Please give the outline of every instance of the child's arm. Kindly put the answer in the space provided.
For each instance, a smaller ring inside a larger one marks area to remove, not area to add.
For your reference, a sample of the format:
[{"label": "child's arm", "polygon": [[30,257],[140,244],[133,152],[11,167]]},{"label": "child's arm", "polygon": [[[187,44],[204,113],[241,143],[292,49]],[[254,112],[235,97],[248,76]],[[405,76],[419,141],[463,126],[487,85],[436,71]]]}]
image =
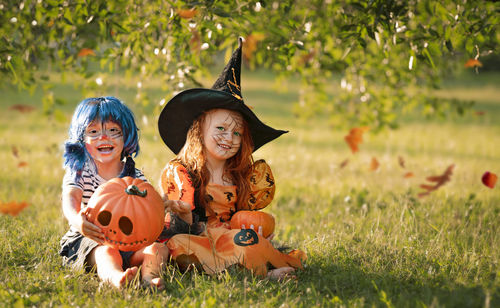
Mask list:
[{"label": "child's arm", "polygon": [[179,163],[169,162],[163,171],[160,180],[160,186],[162,195],[165,201],[165,207],[169,209],[185,222],[189,224],[193,223],[192,211],[194,210],[194,189],[186,168]]},{"label": "child's arm", "polygon": [[102,232],[100,228],[93,224],[88,221],[85,214],[80,208],[83,192],[81,189],[74,187],[64,187],[62,195],[62,207],[63,213],[70,225],[74,227],[83,235],[101,244],[103,243],[104,237]]}]

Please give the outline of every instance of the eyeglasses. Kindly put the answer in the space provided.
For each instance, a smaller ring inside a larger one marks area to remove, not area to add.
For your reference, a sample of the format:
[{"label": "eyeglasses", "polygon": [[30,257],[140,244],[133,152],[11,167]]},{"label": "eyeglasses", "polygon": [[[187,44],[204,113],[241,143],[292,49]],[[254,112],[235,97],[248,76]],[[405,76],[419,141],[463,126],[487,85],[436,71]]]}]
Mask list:
[{"label": "eyeglasses", "polygon": [[116,139],[121,137],[123,136],[122,132],[119,128],[115,127],[111,127],[113,128],[104,129],[104,130],[91,129],[85,132],[83,136],[90,138],[91,140],[95,140],[103,136],[103,134],[112,139]]}]

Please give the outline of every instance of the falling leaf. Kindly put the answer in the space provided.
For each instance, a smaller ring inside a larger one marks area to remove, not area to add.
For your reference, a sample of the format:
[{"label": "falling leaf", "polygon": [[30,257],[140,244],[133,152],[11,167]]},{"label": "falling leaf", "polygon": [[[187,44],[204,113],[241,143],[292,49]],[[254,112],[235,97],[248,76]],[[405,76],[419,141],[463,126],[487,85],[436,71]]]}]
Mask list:
[{"label": "falling leaf", "polygon": [[28,166],[28,163],[24,161],[20,161],[22,162],[19,162],[17,167],[20,168],[22,168]]},{"label": "falling leaf", "polygon": [[403,157],[399,156],[398,158],[399,164],[402,168],[405,168],[405,161]]},{"label": "falling leaf", "polygon": [[96,56],[95,52],[91,49],[87,48],[81,48],[77,55],[79,57],[93,56]]},{"label": "falling leaf", "polygon": [[374,158],[373,156],[371,161],[369,170],[371,171],[375,171],[378,170],[380,165],[378,161],[375,157]]},{"label": "falling leaf", "polygon": [[453,171],[454,165],[455,164],[451,164],[445,171],[442,175],[434,176],[427,177],[426,180],[430,182],[435,182],[435,184],[434,185],[428,184],[423,184],[419,186],[426,191],[418,194],[419,198],[430,194],[430,192],[437,190],[438,188],[442,186],[450,180]]},{"label": "falling leaf", "polygon": [[304,54],[300,57],[299,62],[302,65],[304,65],[310,62],[316,55],[316,51],[314,48],[313,50]]},{"label": "falling leaf", "polygon": [[9,109],[12,110],[18,111],[22,113],[27,113],[32,111],[36,109],[34,106],[27,105],[23,104],[17,104],[10,106]]},{"label": "falling leaf", "polygon": [[20,202],[13,201],[5,203],[0,201],[0,213],[7,214],[12,216],[16,216],[25,208],[29,205],[26,201]]},{"label": "falling leaf", "polygon": [[475,59],[469,59],[465,64],[464,66],[467,68],[476,67],[482,67],[483,65],[479,60]]},{"label": "falling leaf", "polygon": [[496,174],[489,172],[485,172],[482,177],[482,183],[488,187],[492,189],[493,189],[496,183],[498,178]]},{"label": "falling leaf", "polygon": [[189,9],[177,9],[177,13],[179,16],[180,17],[186,19],[190,19],[197,15],[198,12],[196,8],[193,8]]},{"label": "falling leaf", "polygon": [[369,130],[369,128],[367,127],[358,127],[350,130],[349,135],[345,136],[345,140],[351,149],[353,153],[355,153],[359,150],[358,145],[363,141],[362,136],[364,132]]},{"label": "falling leaf", "polygon": [[249,60],[252,58],[253,54],[257,49],[257,44],[265,38],[265,35],[262,33],[251,33],[253,34],[249,34],[245,39],[245,42],[243,46],[242,53],[245,60]]},{"label": "falling leaf", "polygon": [[189,42],[191,50],[198,53],[201,51],[201,35],[199,31],[193,29],[191,32],[192,34],[192,36]]},{"label": "falling leaf", "polygon": [[11,149],[12,153],[14,157],[19,158],[19,152],[17,147],[16,146],[12,146]]},{"label": "falling leaf", "polygon": [[403,177],[405,178],[409,178],[414,177],[414,173],[412,172],[408,172],[404,174]]},{"label": "falling leaf", "polygon": [[345,160],[341,162],[339,166],[341,169],[347,166],[349,162],[348,158],[347,160],[346,158]]}]

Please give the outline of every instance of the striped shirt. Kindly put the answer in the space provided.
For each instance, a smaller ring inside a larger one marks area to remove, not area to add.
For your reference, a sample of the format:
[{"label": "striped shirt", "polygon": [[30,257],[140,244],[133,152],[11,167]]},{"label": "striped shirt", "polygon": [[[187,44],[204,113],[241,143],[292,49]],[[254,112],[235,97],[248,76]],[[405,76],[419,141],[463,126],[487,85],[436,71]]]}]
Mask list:
[{"label": "striped shirt", "polygon": [[[82,202],[82,208],[86,207],[90,198],[99,186],[107,181],[92,170],[86,163],[82,171],[82,175],[76,183],[74,180],[74,176],[72,172],[66,171],[62,184],[63,190],[66,188],[75,187],[80,189],[83,191]],[[141,170],[135,168],[135,177],[142,180],[148,182]]]}]

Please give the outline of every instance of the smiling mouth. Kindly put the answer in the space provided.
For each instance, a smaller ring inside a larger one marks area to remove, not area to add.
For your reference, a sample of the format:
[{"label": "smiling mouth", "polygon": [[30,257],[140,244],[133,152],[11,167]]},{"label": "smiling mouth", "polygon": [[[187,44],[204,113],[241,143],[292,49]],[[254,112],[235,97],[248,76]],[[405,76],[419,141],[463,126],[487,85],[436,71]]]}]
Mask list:
[{"label": "smiling mouth", "polygon": [[97,146],[97,150],[102,153],[108,153],[112,151],[113,151],[114,147],[110,145],[103,145],[98,147]]},{"label": "smiling mouth", "polygon": [[217,145],[223,149],[228,150],[232,149],[231,148],[231,146],[223,144],[219,144]]}]

